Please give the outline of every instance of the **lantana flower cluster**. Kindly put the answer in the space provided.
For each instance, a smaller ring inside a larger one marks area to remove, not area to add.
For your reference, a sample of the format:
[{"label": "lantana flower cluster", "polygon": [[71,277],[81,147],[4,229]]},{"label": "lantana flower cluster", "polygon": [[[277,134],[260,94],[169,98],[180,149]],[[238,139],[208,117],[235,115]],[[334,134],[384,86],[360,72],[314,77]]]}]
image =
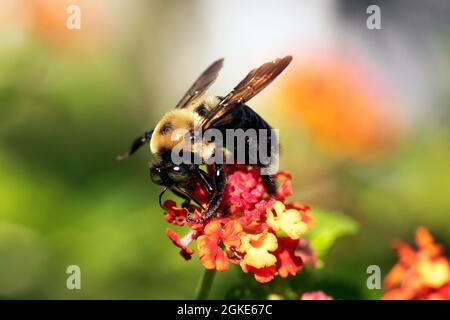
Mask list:
[{"label": "lantana flower cluster", "polygon": [[[313,251],[309,247],[307,241],[303,236],[309,230],[312,220],[308,214],[308,206],[298,202],[289,202],[284,199],[292,193],[290,174],[280,171],[276,176],[278,184],[276,197],[268,196],[258,168],[240,165],[229,165],[224,168],[227,176],[227,183],[222,204],[218,211],[219,215],[201,223],[187,220],[187,216],[191,215],[195,218],[200,217],[202,210],[197,206],[191,205],[178,207],[173,200],[166,200],[163,205],[166,210],[164,216],[169,223],[179,226],[189,226],[189,231],[181,237],[169,227],[166,232],[168,236],[176,246],[180,248],[180,253],[187,261],[196,252],[201,263],[207,269],[215,269],[221,272],[229,269],[231,264],[239,265],[244,273],[252,272],[256,280],[260,282],[269,282],[277,275],[284,278],[290,275],[295,275],[303,265],[309,263],[313,264],[315,260]],[[208,200],[208,195],[199,182],[194,182],[193,196],[206,208]],[[196,239],[196,250],[187,247]]]},{"label": "lantana flower cluster", "polygon": [[432,236],[425,227],[419,227],[416,232],[415,240],[417,247],[417,251],[402,241],[396,241],[394,245],[396,249],[399,260],[390,271],[384,280],[387,291],[381,299],[390,300],[450,300],[450,266],[448,258],[443,255],[443,249],[441,245],[435,243]]}]

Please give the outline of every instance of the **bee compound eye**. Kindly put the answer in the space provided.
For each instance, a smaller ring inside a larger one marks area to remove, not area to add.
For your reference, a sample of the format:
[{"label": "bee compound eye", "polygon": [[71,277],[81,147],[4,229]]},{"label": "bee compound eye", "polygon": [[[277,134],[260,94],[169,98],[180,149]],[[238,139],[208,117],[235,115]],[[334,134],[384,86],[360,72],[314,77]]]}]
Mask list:
[{"label": "bee compound eye", "polygon": [[182,173],[187,172],[186,168],[182,166],[175,166],[172,168],[172,172]]},{"label": "bee compound eye", "polygon": [[153,183],[160,185],[163,185],[164,178],[163,180],[161,169],[157,167],[151,167],[150,170],[150,177]]},{"label": "bee compound eye", "polygon": [[177,165],[170,168],[172,169],[168,171],[168,175],[170,179],[174,182],[178,183],[187,181],[190,178],[191,174],[189,170],[186,166],[181,165]]}]

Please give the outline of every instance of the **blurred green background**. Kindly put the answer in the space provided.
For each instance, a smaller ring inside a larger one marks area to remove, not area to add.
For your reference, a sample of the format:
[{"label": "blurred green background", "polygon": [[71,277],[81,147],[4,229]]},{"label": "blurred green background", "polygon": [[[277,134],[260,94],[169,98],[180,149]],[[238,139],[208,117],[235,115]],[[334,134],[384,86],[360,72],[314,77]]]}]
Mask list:
[{"label": "blurred green background", "polygon": [[[0,298],[47,298],[68,299],[91,298],[159,299],[194,298],[195,287],[203,269],[196,256],[186,263],[165,234],[167,224],[157,203],[159,188],[153,185],[148,176],[149,149],[145,148],[129,161],[118,163],[115,159],[137,135],[151,128],[164,113],[172,108],[198,74],[213,60],[225,56],[225,67],[210,93],[225,94],[252,68],[276,57],[292,53],[294,61],[284,74],[250,104],[279,131],[282,145],[281,167],[293,174],[294,198],[315,207],[344,212],[360,224],[358,235],[339,239],[324,261],[324,267],[287,280],[279,279],[268,285],[257,284],[237,268],[218,275],[211,297],[266,297],[268,293],[288,291],[291,295],[306,289],[323,290],[337,299],[368,299],[380,297],[381,291],[366,288],[366,267],[373,264],[379,265],[385,275],[396,259],[390,245],[392,238],[412,239],[415,228],[420,225],[427,226],[439,242],[449,245],[450,175],[449,83],[450,31],[447,19],[450,7],[445,1],[396,1],[380,3],[382,30],[368,30],[366,8],[377,1],[245,1],[93,1],[5,0],[0,4]],[[67,290],[65,269],[72,264],[80,265],[82,274],[82,290]],[[81,30],[66,29],[68,4],[78,4],[81,10]]]}]

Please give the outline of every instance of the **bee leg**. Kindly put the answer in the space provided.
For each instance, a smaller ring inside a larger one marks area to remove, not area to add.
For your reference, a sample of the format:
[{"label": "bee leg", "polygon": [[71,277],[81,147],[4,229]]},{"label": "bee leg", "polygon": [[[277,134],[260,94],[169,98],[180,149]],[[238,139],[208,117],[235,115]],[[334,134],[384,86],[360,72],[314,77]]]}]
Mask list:
[{"label": "bee leg", "polygon": [[205,209],[202,205],[195,197],[179,188],[174,187],[169,189],[176,195],[184,200],[182,204],[182,207],[185,207],[189,205],[192,200],[195,204],[196,204],[202,209],[204,210]]},{"label": "bee leg", "polygon": [[277,188],[275,176],[273,175],[262,175],[262,179],[267,191],[270,196],[275,196]]},{"label": "bee leg", "polygon": [[167,209],[163,206],[162,202],[162,198],[165,192],[167,191],[168,187],[167,187],[160,193],[159,198],[159,203],[160,207],[164,210],[165,210]]},{"label": "bee leg", "polygon": [[207,174],[203,170],[199,169],[196,172],[198,177],[200,181],[204,186],[209,194],[212,194],[213,190],[213,188],[211,184],[211,182]]},{"label": "bee leg", "polygon": [[129,151],[127,153],[117,156],[117,160],[122,160],[126,159],[133,154],[143,145],[150,141],[151,138],[153,133],[153,130],[146,132],[137,138],[133,141]]},{"label": "bee leg", "polygon": [[226,184],[225,173],[223,169],[223,165],[214,164],[214,168],[213,183],[214,190],[211,197],[209,201],[208,207],[201,218],[197,219],[190,217],[187,219],[197,222],[203,222],[214,215],[222,202],[223,198],[223,194],[225,189]]},{"label": "bee leg", "polygon": [[169,188],[171,192],[182,199],[183,199],[182,206],[183,207],[185,207],[189,205],[191,201],[191,199],[188,195],[174,187],[170,188]]}]

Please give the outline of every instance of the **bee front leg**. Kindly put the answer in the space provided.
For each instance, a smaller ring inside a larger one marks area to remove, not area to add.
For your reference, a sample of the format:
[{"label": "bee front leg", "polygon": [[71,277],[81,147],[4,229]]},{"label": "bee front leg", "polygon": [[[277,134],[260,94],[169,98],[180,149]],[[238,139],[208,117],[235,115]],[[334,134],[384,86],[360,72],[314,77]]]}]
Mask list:
[{"label": "bee front leg", "polygon": [[159,203],[160,207],[164,210],[166,210],[166,209],[163,205],[163,201],[162,203],[164,193],[168,190],[168,187],[167,187],[160,193],[159,198]]},{"label": "bee front leg", "polygon": [[186,207],[190,205],[191,201],[192,201],[202,209],[204,210],[204,208],[200,202],[193,196],[180,188],[174,187],[170,188],[170,189],[172,192],[173,193],[184,200],[182,204],[182,207]]},{"label": "bee front leg", "polygon": [[226,183],[226,179],[224,170],[222,165],[214,164],[213,182],[213,191],[210,199],[208,205],[208,207],[201,218],[197,219],[190,217],[187,219],[197,222],[203,222],[209,218],[215,215],[217,210],[220,206],[222,202],[223,198],[223,194],[225,189]]},{"label": "bee front leg", "polygon": [[170,187],[172,188],[169,188],[171,192],[180,198],[183,199],[182,206],[183,207],[185,207],[189,205],[191,201],[191,198],[183,192],[180,191],[174,187]]}]

